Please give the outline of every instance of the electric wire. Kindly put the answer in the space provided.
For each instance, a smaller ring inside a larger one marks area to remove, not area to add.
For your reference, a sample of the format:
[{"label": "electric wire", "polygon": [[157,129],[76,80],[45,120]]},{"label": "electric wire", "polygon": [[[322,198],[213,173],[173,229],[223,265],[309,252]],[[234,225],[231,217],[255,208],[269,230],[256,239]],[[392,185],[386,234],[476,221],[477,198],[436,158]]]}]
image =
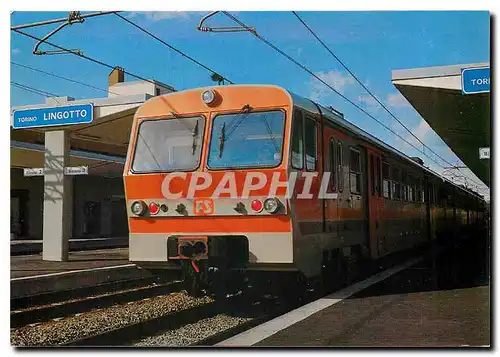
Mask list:
[{"label": "electric wire", "polygon": [[231,84],[235,84],[232,81],[202,63],[166,42],[152,33],[141,26],[119,14],[115,12],[115,15],[136,28],[158,41],[169,48],[171,50],[177,53],[187,59],[191,61],[210,72],[210,73],[219,75],[224,80]]},{"label": "electric wire", "polygon": [[365,110],[360,106],[348,98],[322,79],[308,68],[302,64],[297,61],[278,47],[260,35],[255,31],[250,31],[250,27],[249,27],[233,15],[226,11],[222,11],[226,16],[241,26],[245,28],[253,35],[283,56],[308,73],[326,86],[338,95],[343,99],[355,107],[359,110],[382,126],[387,130],[402,140],[410,146],[430,159],[443,169],[443,166],[439,162],[411,143],[409,142],[391,128],[386,125]]},{"label": "electric wire", "polygon": [[395,120],[413,137],[422,144],[423,148],[426,148],[439,158],[444,162],[452,166],[455,166],[445,159],[433,150],[427,145],[419,138],[399,119],[377,98],[357,76],[341,61],[339,57],[334,54],[333,52],[319,37],[295,11],[291,11],[297,18],[325,49],[329,52],[332,57],[337,60],[340,64],[362,87],[391,117]]},{"label": "electric wire", "polygon": [[113,94],[118,95],[118,94],[108,90],[97,87],[94,86],[86,83],[74,80],[70,78],[65,77],[55,74],[51,72],[47,72],[43,70],[23,64],[17,63],[13,61],[9,62],[14,65],[47,75],[64,80],[77,84],[91,88],[99,91]]},{"label": "electric wire", "polygon": [[[78,52],[73,51],[48,41],[43,42],[63,51],[67,52],[79,57],[108,68],[112,70],[116,68],[122,68],[124,73],[132,77],[154,84],[157,84],[152,80],[150,80],[143,77],[135,74],[124,69],[123,67],[115,66],[109,64]],[[27,33],[16,29],[11,30],[22,35],[38,41],[42,40],[36,36]]]},{"label": "electric wire", "polygon": [[38,94],[45,97],[60,97],[56,94],[55,94],[42,90],[29,86],[16,82],[12,81],[11,80],[10,84],[17,88],[37,94]]}]

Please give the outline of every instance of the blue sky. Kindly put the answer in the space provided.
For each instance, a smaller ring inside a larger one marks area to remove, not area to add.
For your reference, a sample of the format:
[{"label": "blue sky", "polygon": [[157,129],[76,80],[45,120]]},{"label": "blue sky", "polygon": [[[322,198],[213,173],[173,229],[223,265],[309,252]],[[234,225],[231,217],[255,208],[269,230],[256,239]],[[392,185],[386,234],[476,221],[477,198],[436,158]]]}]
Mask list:
[{"label": "blue sky", "polygon": [[[298,12],[302,17],[345,64],[415,133],[428,145],[451,163],[461,163],[391,84],[391,71],[397,69],[480,62],[488,62],[490,50],[490,18],[488,12],[409,12]],[[346,119],[408,154],[422,157],[427,165],[439,172],[443,171],[428,158],[422,155],[336,95],[325,86],[246,32],[222,34],[197,32],[196,27],[204,12],[172,12],[138,13],[123,12],[123,15],[143,26],[164,40],[237,83],[277,84],[326,105],[332,105],[345,114]],[[212,84],[208,72],[178,55],[114,15],[97,17],[68,27],[53,37],[51,41],[71,49],[80,49],[87,55],[113,65],[118,65],[143,77],[152,78],[173,86],[179,90]],[[291,12],[239,12],[234,14],[245,23],[256,28],[259,34],[271,41],[351,99],[417,146],[417,142],[383,110],[376,105],[350,76],[316,41]],[[11,33],[11,60],[106,89],[108,69],[71,55],[39,56],[32,55],[33,40]],[[12,65],[11,80],[59,95],[68,95],[78,99],[106,96],[103,92],[77,85]],[[14,12],[11,16],[12,25],[20,24],[67,16],[66,12]],[[45,98],[11,86],[11,105],[41,103]],[[230,19],[219,13],[209,21],[213,25],[234,25]],[[25,30],[39,37],[45,35],[54,25]]]}]

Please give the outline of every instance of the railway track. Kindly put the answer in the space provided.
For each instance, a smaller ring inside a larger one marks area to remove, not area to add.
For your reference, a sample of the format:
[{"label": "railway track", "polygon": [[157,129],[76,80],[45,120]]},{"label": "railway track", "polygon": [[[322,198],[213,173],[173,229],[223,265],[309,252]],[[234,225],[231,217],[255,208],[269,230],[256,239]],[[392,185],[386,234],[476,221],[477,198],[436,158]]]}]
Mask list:
[{"label": "railway track", "polygon": [[[74,316],[55,322],[47,322],[34,327],[26,326],[11,332],[11,343],[15,345],[44,346],[134,346],[140,347],[153,346],[177,347],[184,346],[210,346],[283,314],[322,296],[322,292],[314,290],[302,301],[265,296],[252,301],[247,294],[236,295],[214,301],[209,298],[191,298],[183,292],[175,292],[182,288],[181,282],[176,282],[167,287],[159,285],[150,290],[139,288],[107,295],[99,304],[100,295],[95,296],[96,302],[90,299],[68,303],[88,311],[78,316]],[[387,267],[404,258],[405,254],[395,261],[391,259],[381,266],[378,265],[353,280],[357,280]],[[89,303],[101,307],[89,311]],[[147,294],[160,295],[153,298],[144,298]],[[73,307],[67,307],[68,312],[74,312]]]},{"label": "railway track", "polygon": [[[103,291],[103,287],[93,290],[91,296],[77,296],[73,295],[70,299],[65,299],[60,296],[47,296],[43,297],[44,303],[41,305],[34,305],[11,311],[11,328],[15,328],[38,322],[47,321],[54,318],[59,318],[76,314],[98,308],[103,308],[117,304],[121,304],[154,296],[181,290],[182,286],[181,282],[159,283],[150,279],[139,281],[123,282],[106,286],[107,290],[111,287],[116,288],[112,290]],[[53,300],[47,303],[47,299]],[[143,284],[137,286],[138,282]]]}]

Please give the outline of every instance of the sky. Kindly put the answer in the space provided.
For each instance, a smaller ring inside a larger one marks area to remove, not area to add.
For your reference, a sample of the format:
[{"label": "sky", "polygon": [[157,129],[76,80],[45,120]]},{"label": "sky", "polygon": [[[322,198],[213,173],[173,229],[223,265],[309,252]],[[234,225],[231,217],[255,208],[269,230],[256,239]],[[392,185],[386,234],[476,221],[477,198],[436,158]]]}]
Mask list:
[{"label": "sky", "polygon": [[[418,137],[429,147],[452,164],[464,165],[391,83],[392,70],[490,61],[490,14],[486,12],[443,11],[439,12],[406,11],[392,12],[304,12],[300,11],[299,15],[363,83]],[[424,164],[440,174],[443,168],[342,99],[331,90],[247,32],[223,33],[205,33],[195,30],[204,12],[164,12],[125,12],[121,14],[237,84],[272,84],[282,86],[300,95],[313,99],[326,106],[332,106],[344,114],[346,119],[410,156],[419,156],[424,160]],[[68,26],[51,38],[53,42],[70,49],[80,49],[86,55],[114,66],[119,66],[136,75],[168,84],[179,90],[212,85],[209,72],[179,55],[114,15],[107,15],[88,19],[84,23]],[[363,89],[317,41],[291,12],[255,12],[231,12],[239,19],[308,68],[338,91],[353,101],[421,150],[422,146],[366,93]],[[11,32],[11,61],[86,83],[106,90],[109,69],[70,54],[38,56],[32,54],[34,40]],[[77,99],[103,97],[105,92],[72,83],[11,64],[11,81],[61,96],[67,95]],[[11,26],[67,16],[67,12],[12,12]],[[11,106],[44,103],[45,97],[11,86]],[[209,26],[236,26],[230,19],[219,13],[208,21]],[[58,25],[49,25],[25,30],[38,37],[42,37]],[[464,168],[459,173],[469,178],[468,183],[481,181],[469,170]],[[481,194],[490,195],[484,185],[478,189]],[[448,166],[424,149],[443,166]],[[46,45],[41,45],[40,50],[51,49]],[[125,80],[137,80],[127,75]]]}]

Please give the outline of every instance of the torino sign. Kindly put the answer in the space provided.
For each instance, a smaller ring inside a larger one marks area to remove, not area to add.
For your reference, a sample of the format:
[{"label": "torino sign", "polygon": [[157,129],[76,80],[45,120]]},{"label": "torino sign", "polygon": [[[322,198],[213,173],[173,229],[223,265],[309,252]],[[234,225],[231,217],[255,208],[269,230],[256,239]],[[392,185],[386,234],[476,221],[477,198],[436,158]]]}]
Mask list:
[{"label": "torino sign", "polygon": [[40,127],[57,126],[78,124],[89,123],[93,121],[93,104],[84,104],[80,105],[62,106],[15,110],[13,114],[13,125],[14,129],[23,129]]}]

